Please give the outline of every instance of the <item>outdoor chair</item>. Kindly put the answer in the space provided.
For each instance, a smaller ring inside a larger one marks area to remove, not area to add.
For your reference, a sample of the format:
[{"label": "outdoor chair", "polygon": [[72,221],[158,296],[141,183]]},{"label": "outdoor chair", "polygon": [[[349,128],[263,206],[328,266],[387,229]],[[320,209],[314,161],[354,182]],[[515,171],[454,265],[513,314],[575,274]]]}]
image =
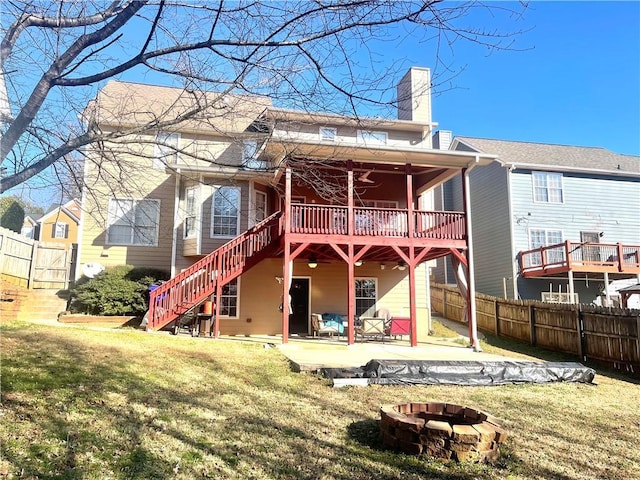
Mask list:
[{"label": "outdoor chair", "polygon": [[385,329],[385,318],[364,318],[360,317],[361,325],[357,328],[356,333],[360,335],[363,342],[365,337],[380,337],[384,343]]},{"label": "outdoor chair", "polygon": [[335,323],[327,325],[327,321],[323,320],[322,315],[318,314],[311,314],[311,320],[312,328],[314,337],[318,337],[322,334],[328,334],[330,337],[336,334],[340,337],[340,329]]},{"label": "outdoor chair", "polygon": [[401,339],[405,335],[410,335],[410,327],[411,325],[410,318],[402,317],[392,317],[390,321],[389,326],[386,332],[389,336],[393,335],[395,340],[399,335]]}]

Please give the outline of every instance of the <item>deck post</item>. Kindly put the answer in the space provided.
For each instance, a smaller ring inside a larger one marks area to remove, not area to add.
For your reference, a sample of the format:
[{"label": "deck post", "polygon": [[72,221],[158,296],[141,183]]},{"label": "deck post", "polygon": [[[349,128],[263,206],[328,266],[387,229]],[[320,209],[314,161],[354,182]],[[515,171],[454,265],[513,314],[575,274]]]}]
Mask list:
[{"label": "deck post", "polygon": [[292,279],[293,263],[291,259],[291,243],[285,239],[283,265],[283,289],[281,305],[282,305],[282,343],[284,344],[288,343],[289,331],[289,298]]},{"label": "deck post", "polygon": [[353,243],[348,243],[348,260],[347,264],[348,268],[348,306],[347,310],[348,322],[348,345],[353,345],[355,341],[355,313],[356,315],[355,306],[355,284],[354,247]]},{"label": "deck post", "polygon": [[416,295],[415,255],[414,248],[412,245],[409,251],[409,291],[410,313],[410,345],[413,347],[417,346],[417,318]]},{"label": "deck post", "polygon": [[220,313],[221,307],[222,285],[221,276],[222,278],[222,255],[218,255],[216,268],[217,268],[216,289],[215,309],[214,326],[214,337],[215,339],[219,338],[220,332]]},{"label": "deck post", "polygon": [[292,184],[292,175],[291,168],[287,167],[285,171],[285,181],[284,218],[284,233],[285,239],[284,243],[283,266],[283,288],[281,306],[282,304],[282,344],[288,343],[289,331],[289,291],[291,287],[293,268],[293,264],[291,258],[291,244],[288,235],[291,231],[291,206]]},{"label": "deck post", "polygon": [[606,306],[609,307],[611,306],[611,302],[610,295],[608,287],[609,287],[609,274],[605,270],[604,275],[605,296],[606,302]]},{"label": "deck post", "polygon": [[[471,216],[470,185],[469,173],[474,164],[469,168],[462,168],[462,174],[463,180],[462,193],[464,204],[464,210],[466,222],[467,254],[467,272],[468,290],[467,307],[469,326],[469,339],[472,346],[477,353],[482,351],[477,334],[477,322],[475,294],[476,294],[473,249],[472,221]],[[479,161],[478,155],[475,162]]]},{"label": "deck post", "polygon": [[407,214],[408,238],[411,239],[415,238],[415,230],[414,211],[413,204],[414,200],[413,195],[412,167],[411,164],[406,164],[405,166],[407,197]]},{"label": "deck post", "polygon": [[347,235],[354,235],[354,198],[353,193],[354,189],[353,166],[353,161],[349,160],[347,162]]},{"label": "deck post", "polygon": [[574,278],[573,271],[569,269],[568,273],[569,293],[570,299],[569,303],[573,304],[574,303],[574,292],[575,294]]}]

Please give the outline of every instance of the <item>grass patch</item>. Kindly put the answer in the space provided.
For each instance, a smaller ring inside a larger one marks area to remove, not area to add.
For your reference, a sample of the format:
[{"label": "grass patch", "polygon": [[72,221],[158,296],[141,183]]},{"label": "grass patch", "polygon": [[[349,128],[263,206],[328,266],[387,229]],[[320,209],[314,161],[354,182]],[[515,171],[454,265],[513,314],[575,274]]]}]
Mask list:
[{"label": "grass patch", "polygon": [[[0,425],[0,475],[44,479],[146,479],[150,478],[299,479],[597,479],[640,478],[640,451],[636,448],[640,432],[640,413],[636,407],[640,386],[628,378],[606,374],[597,376],[598,386],[576,384],[516,385],[493,387],[418,386],[333,389],[319,376],[292,373],[278,349],[265,349],[259,344],[227,339],[217,341],[164,334],[149,334],[131,329],[114,331],[53,327],[12,322],[1,324],[2,370]],[[497,415],[510,434],[497,466],[450,464],[394,453],[383,448],[377,434],[380,404],[429,400],[465,404]]]},{"label": "grass patch", "polygon": [[457,332],[447,327],[440,322],[436,319],[433,319],[431,323],[432,336],[446,338],[454,338],[460,336]]}]

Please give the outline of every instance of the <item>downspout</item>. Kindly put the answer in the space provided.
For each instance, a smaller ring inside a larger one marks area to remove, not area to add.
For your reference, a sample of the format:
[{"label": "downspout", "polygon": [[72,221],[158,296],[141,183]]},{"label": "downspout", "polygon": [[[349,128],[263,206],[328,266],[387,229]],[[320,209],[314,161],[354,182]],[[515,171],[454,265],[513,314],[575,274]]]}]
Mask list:
[{"label": "downspout", "polygon": [[179,205],[180,185],[180,181],[181,177],[179,169],[177,169],[175,177],[176,178],[174,192],[174,209],[173,228],[172,245],[170,274],[172,279],[175,276],[176,272],[177,239],[177,235],[179,218]]},{"label": "downspout", "polygon": [[477,154],[474,161],[469,163],[463,174],[464,186],[466,191],[465,202],[467,237],[468,258],[467,259],[469,300],[470,342],[475,352],[482,352],[478,339],[477,330],[476,298],[473,245],[473,240],[471,212],[471,202],[470,181],[469,174],[474,167],[479,163],[479,157]]}]

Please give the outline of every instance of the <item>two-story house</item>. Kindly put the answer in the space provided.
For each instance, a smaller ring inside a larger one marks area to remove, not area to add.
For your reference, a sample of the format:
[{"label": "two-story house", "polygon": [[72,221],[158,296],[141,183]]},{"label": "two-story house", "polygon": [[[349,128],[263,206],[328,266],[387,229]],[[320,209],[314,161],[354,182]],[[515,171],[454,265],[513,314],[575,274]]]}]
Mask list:
[{"label": "two-story house", "polygon": [[[604,287],[617,279],[640,279],[640,157],[616,154],[602,148],[596,148],[462,137],[456,137],[450,142],[450,132],[438,132],[436,143],[441,147],[463,152],[489,152],[499,155],[499,160],[487,167],[474,170],[470,175],[470,188],[473,199],[472,209],[476,288],[479,292],[500,297],[587,303],[595,301],[599,295],[609,295],[610,291]],[[458,182],[454,180],[441,187],[436,195],[437,205],[447,208],[461,207],[463,196]],[[451,268],[443,269],[443,261],[435,271],[437,281],[452,283]]]},{"label": "two-story house", "polygon": [[81,208],[80,201],[76,199],[72,199],[64,204],[52,206],[48,211],[37,220],[38,226],[36,230],[38,240],[42,241],[64,243],[69,247],[78,242],[78,228],[81,216]]},{"label": "two-story house", "polygon": [[109,82],[86,112],[91,126],[110,136],[86,152],[85,180],[90,187],[83,196],[83,223],[79,254],[79,269],[85,264],[150,266],[170,270],[173,278],[151,293],[148,329],[160,328],[206,301],[214,301],[215,335],[282,334],[285,343],[290,334],[311,334],[311,313],[335,312],[345,316],[349,342],[354,343],[355,320],[382,312],[411,319],[411,344],[417,343],[417,331],[429,321],[426,262],[449,254],[467,266],[467,204],[457,211],[435,211],[424,206],[435,187],[456,175],[490,163],[495,156],[473,152],[433,150],[429,69],[412,68],[398,84],[398,119],[360,118],[274,108],[270,99],[116,82]]}]

